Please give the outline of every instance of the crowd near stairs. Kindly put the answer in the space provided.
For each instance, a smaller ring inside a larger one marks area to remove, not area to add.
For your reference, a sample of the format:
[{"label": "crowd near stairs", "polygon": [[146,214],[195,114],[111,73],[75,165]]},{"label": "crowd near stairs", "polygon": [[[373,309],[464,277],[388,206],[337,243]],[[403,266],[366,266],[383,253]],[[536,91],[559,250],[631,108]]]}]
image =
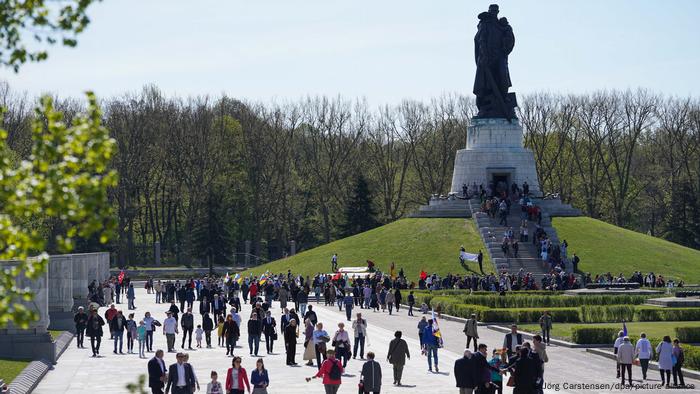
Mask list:
[{"label": "crowd near stairs", "polygon": [[[470,203],[470,211],[483,241],[486,246],[486,250],[498,273],[505,271],[516,274],[522,269],[527,273],[532,273],[536,278],[540,278],[549,272],[549,268],[542,260],[538,254],[538,248],[532,241],[538,224],[537,221],[527,221],[528,231],[528,242],[519,242],[518,257],[514,257],[512,247],[506,256],[502,250],[502,244],[506,231],[512,227],[515,239],[519,239],[520,226],[522,222],[520,206],[516,203],[512,204],[507,219],[507,225],[500,224],[500,218],[497,212],[495,219],[490,217],[487,213],[481,211],[478,200],[472,199]],[[552,226],[551,217],[543,211],[539,226],[543,228],[553,245],[559,244],[559,240],[556,231]]]}]

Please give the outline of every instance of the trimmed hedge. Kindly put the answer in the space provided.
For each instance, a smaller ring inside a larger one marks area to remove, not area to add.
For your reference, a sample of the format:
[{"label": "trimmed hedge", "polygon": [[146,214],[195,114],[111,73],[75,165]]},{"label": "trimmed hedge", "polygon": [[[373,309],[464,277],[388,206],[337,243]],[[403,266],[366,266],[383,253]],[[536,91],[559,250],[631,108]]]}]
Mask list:
[{"label": "trimmed hedge", "polygon": [[691,321],[700,320],[700,308],[660,308],[643,306],[637,308],[636,321]]},{"label": "trimmed hedge", "polygon": [[581,322],[590,323],[615,322],[630,321],[634,321],[635,315],[635,307],[626,305],[611,305],[607,306],[580,306],[581,318]]},{"label": "trimmed hedge", "polygon": [[675,329],[676,339],[677,337],[681,343],[700,343],[700,327],[676,327]]},{"label": "trimmed hedge", "polygon": [[618,329],[609,327],[578,327],[574,326],[571,330],[573,342],[579,344],[613,344],[618,333]]},{"label": "trimmed hedge", "polygon": [[577,307],[587,305],[639,305],[644,303],[648,297],[646,296],[629,295],[595,296],[567,296],[563,295],[555,296],[546,296],[542,295],[513,297],[505,296],[489,296],[478,295],[474,296],[467,296],[461,297],[465,303],[487,306],[493,308],[540,308],[563,307]]},{"label": "trimmed hedge", "polygon": [[[517,308],[509,309],[506,308],[502,309],[487,309],[481,313],[481,320],[489,322],[508,323],[512,322],[521,323],[525,323],[538,322],[544,311],[540,308]],[[550,308],[548,310],[553,321],[559,323],[572,323],[580,322],[579,308]]]}]

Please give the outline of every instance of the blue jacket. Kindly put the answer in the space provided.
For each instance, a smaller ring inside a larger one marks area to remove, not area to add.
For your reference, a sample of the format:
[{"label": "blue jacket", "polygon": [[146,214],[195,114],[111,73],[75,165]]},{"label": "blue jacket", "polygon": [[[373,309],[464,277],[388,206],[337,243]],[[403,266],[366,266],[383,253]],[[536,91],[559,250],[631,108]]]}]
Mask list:
[{"label": "blue jacket", "polygon": [[433,333],[433,329],[431,325],[427,325],[423,330],[422,336],[423,340],[423,343],[427,346],[437,346],[438,344],[437,339]]},{"label": "blue jacket", "polygon": [[254,387],[263,387],[263,384],[269,385],[269,378],[267,370],[265,368],[261,373],[257,368],[252,371],[250,380]]}]

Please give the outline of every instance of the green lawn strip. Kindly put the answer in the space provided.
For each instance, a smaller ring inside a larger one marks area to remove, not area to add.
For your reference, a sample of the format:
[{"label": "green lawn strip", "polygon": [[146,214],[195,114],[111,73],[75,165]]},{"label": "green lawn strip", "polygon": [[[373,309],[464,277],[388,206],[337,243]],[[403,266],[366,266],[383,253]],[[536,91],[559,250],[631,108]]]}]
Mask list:
[{"label": "green lawn strip", "polygon": [[[431,273],[436,272],[441,275],[470,273],[478,269],[478,264],[473,262],[468,263],[468,271],[461,267],[458,260],[459,248],[462,244],[468,252],[477,253],[479,249],[485,250],[473,220],[448,218],[442,219],[408,218],[396,221],[369,231],[335,241],[300,253],[294,256],[264,264],[246,271],[241,275],[246,275],[250,272],[258,276],[268,270],[273,273],[286,273],[289,268],[296,274],[311,275],[330,272],[331,255],[338,253],[339,266],[365,267],[368,259],[375,263],[377,269],[388,272],[392,261],[396,263],[397,270],[403,268],[407,277],[416,283],[421,270]],[[484,258],[484,269],[489,272],[494,270],[485,253]]]},{"label": "green lawn strip", "polygon": [[553,218],[553,224],[561,241],[566,240],[569,245],[569,255],[575,253],[582,259],[578,269],[593,275],[610,272],[614,275],[622,273],[626,276],[638,270],[645,274],[650,272],[677,280],[682,278],[687,284],[700,282],[700,251],[689,248],[658,238],[619,227],[588,217],[572,217],[568,218]]},{"label": "green lawn strip", "polygon": [[[639,336],[640,333],[645,332],[649,338],[661,338],[666,335],[674,337],[675,333],[674,329],[677,327],[700,327],[700,321],[658,321],[654,322],[630,322],[626,323],[629,335]],[[609,327],[622,329],[622,323],[596,323],[592,324],[578,323],[554,323],[551,334],[553,337],[560,338],[569,341],[571,340],[571,328],[575,326]],[[540,333],[540,328],[539,324],[520,324],[519,327],[522,331],[533,333]]]},{"label": "green lawn strip", "polygon": [[4,380],[7,383],[11,383],[31,361],[21,361],[0,359],[0,378]]}]

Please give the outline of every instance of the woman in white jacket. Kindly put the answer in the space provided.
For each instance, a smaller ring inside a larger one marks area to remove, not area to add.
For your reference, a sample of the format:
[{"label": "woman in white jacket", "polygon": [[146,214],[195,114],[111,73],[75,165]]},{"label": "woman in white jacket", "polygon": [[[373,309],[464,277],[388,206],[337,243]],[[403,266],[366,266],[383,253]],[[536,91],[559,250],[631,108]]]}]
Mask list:
[{"label": "woman in white jacket", "polygon": [[662,385],[670,386],[670,379],[671,371],[673,367],[673,358],[672,356],[673,348],[670,336],[664,336],[663,341],[659,343],[656,349],[658,356],[658,360],[659,370],[661,375]]}]

